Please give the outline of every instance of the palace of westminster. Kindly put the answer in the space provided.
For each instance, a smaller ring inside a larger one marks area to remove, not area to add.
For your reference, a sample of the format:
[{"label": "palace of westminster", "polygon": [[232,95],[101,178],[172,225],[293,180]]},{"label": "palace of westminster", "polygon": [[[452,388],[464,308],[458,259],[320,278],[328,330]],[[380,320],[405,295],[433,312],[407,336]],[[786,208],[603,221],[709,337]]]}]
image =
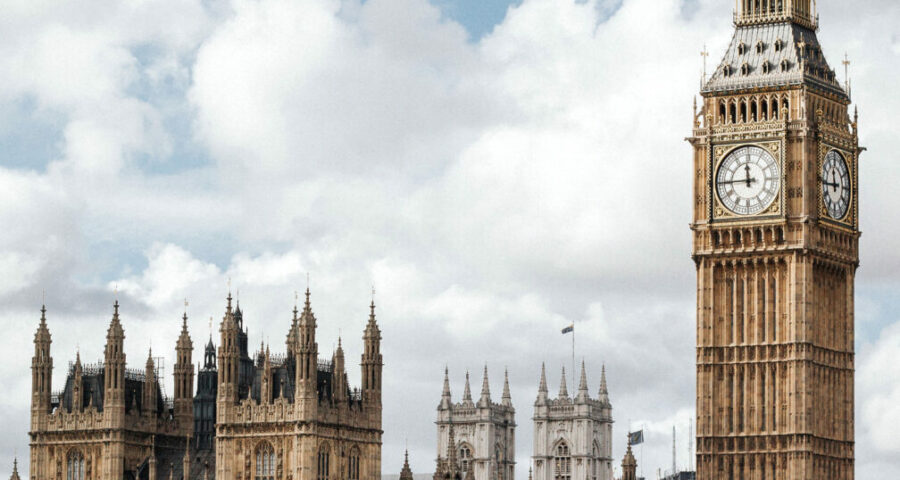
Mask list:
[{"label": "palace of westminster", "polygon": [[[693,258],[697,268],[696,477],[702,480],[852,480],[854,476],[854,286],[859,240],[857,178],[860,149],[855,114],[851,120],[849,85],[840,85],[817,40],[818,20],[814,0],[738,0],[734,17],[735,33],[723,59],[702,87],[703,104],[695,109],[691,144],[693,148]],[[65,373],[61,391],[54,391],[50,332],[44,308],[33,342],[29,477],[34,480],[203,479],[236,480],[380,480],[382,473],[382,339],[373,304],[364,329],[360,387],[351,388],[340,340],[331,360],[320,359],[309,289],[301,311],[295,306],[282,354],[271,353],[267,345],[251,356],[243,313],[228,294],[217,347],[211,337],[196,371],[186,315],[176,345],[173,398],[165,398],[151,353],[143,369],[128,368],[124,352],[125,333],[116,302],[107,333],[103,363],[83,364],[78,356]],[[542,371],[532,415],[534,438],[529,480],[613,480],[612,409],[604,370],[597,394],[591,395],[583,363],[576,393],[569,396],[564,369],[557,397],[549,397],[546,372]],[[446,373],[436,417],[438,440],[434,480],[514,480],[516,419],[507,378],[499,404],[492,401],[486,368],[479,399],[474,401],[467,376],[461,401],[454,403]],[[636,464],[630,445],[622,464],[623,480],[636,480]],[[407,461],[400,479],[413,480]]]}]

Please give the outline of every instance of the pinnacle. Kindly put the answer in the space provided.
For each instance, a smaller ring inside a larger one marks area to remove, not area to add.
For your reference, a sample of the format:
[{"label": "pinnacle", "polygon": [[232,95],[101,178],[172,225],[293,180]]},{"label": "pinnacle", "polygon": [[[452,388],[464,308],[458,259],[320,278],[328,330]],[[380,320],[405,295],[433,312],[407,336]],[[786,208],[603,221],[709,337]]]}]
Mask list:
[{"label": "pinnacle", "polygon": [[539,392],[543,393],[547,393],[548,389],[546,377],[546,368],[544,363],[542,363],[541,377],[540,380]]},{"label": "pinnacle", "polygon": [[504,376],[504,385],[503,392],[502,396],[503,404],[509,406],[511,403],[511,397],[509,384],[508,369],[505,369]]},{"label": "pinnacle", "polygon": [[466,372],[465,389],[464,387],[463,403],[472,403],[471,391],[470,386],[469,377],[469,373],[468,371]]},{"label": "pinnacle", "polygon": [[479,406],[484,407],[490,406],[491,402],[489,382],[488,371],[487,364],[484,368],[483,378],[483,382],[482,386],[481,397],[479,401]]},{"label": "pinnacle", "polygon": [[568,398],[567,383],[565,371],[565,367],[563,365],[562,370],[560,388],[558,396],[560,398]]}]

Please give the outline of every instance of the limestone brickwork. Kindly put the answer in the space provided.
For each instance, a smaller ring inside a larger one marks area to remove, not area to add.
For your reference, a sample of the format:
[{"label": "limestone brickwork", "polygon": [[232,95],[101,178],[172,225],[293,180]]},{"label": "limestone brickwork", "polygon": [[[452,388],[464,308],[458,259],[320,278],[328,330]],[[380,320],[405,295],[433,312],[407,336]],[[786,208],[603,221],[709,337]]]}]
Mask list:
[{"label": "limestone brickwork", "polygon": [[589,392],[585,367],[582,363],[578,389],[574,398],[569,396],[565,372],[563,367],[558,397],[554,399],[549,398],[546,371],[542,366],[538,395],[535,402],[533,419],[534,427],[533,480],[613,480],[612,455],[612,410],[604,367],[601,373],[600,386],[597,398],[592,398]]},{"label": "limestone brickwork", "polygon": [[[818,18],[811,0],[740,1],[735,16],[735,35],[721,63],[703,85],[701,108],[695,107],[693,135],[689,139],[694,148],[693,256],[697,270],[697,477],[701,480],[745,478],[752,480],[852,480],[854,473],[854,281],[859,258],[857,174],[860,152],[856,115],[849,116],[849,89],[839,83],[834,70],[829,67],[816,35]],[[721,170],[729,156],[749,145],[774,160],[761,176],[755,165],[744,165],[729,183]],[[762,181],[776,193],[770,204],[758,205],[756,199],[738,200],[738,209],[729,208],[721,194],[734,195],[734,182],[746,193]],[[847,162],[849,189],[822,170],[827,156],[838,155]],[[849,204],[839,216],[829,214],[824,197],[848,189]]]}]

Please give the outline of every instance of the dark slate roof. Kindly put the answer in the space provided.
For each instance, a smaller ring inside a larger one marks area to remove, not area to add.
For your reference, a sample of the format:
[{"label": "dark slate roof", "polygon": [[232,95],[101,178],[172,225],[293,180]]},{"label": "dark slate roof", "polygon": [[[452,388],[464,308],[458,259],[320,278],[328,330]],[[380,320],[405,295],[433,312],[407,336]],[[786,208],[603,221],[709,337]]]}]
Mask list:
[{"label": "dark slate roof", "polygon": [[[838,81],[834,72],[829,66],[825,58],[815,32],[805,27],[791,23],[777,23],[737,27],[730,45],[721,63],[703,88],[703,93],[720,93],[748,89],[797,85],[807,85],[847,99],[847,95]],[[780,39],[783,48],[775,48]],[[748,67],[748,72],[741,71],[744,66]],[[761,44],[763,49],[760,53],[757,47]],[[764,68],[766,64],[770,67],[767,73]],[[729,75],[726,71],[726,67],[731,70]],[[781,68],[784,61],[786,69]]]}]

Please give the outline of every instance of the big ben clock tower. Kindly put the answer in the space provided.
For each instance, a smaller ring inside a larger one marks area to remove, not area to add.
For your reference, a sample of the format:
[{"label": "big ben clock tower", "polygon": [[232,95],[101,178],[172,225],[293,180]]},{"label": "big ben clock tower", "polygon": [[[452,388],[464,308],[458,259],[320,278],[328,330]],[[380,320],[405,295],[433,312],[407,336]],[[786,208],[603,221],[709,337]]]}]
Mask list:
[{"label": "big ben clock tower", "polygon": [[806,480],[848,480],[854,478],[854,280],[858,262],[858,140],[856,115],[849,117],[850,93],[838,81],[817,40],[818,21],[814,0],[737,0],[734,37],[720,65],[702,87],[702,109],[695,113],[693,136],[689,140],[694,147],[693,252],[697,271],[697,479]]}]

